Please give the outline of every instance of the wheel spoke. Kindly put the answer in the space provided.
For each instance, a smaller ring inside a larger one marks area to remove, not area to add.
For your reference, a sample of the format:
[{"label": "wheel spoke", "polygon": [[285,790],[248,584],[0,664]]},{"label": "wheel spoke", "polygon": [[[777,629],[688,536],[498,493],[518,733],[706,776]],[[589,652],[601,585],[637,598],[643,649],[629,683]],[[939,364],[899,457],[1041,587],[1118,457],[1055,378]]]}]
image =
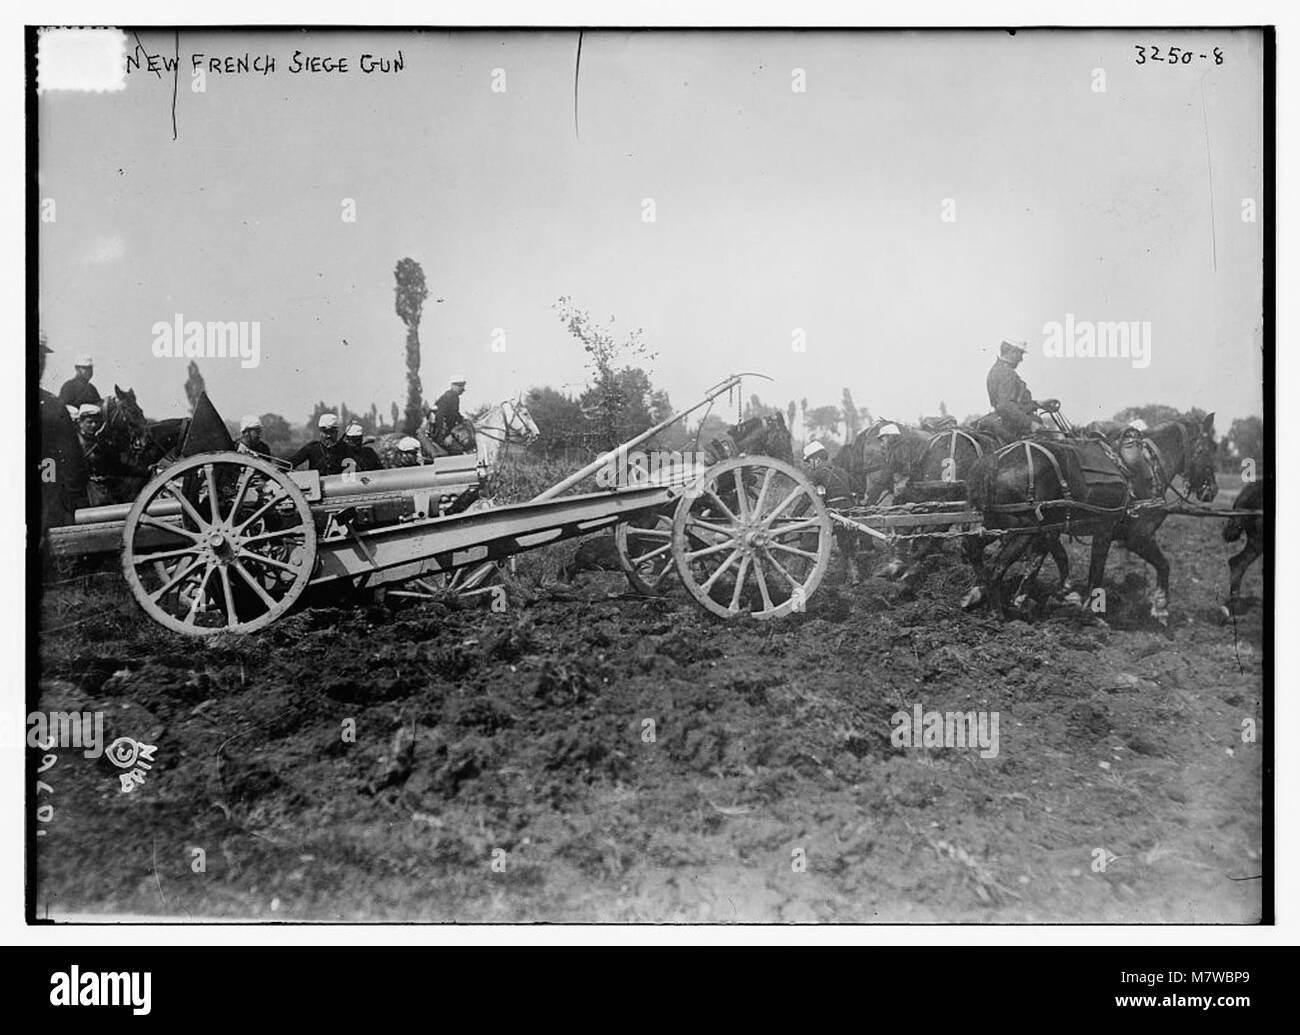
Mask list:
[{"label": "wheel spoke", "polygon": [[256,592],[268,610],[272,609],[277,606],[277,602],[270,596],[259,582],[253,578],[239,561],[235,559],[233,566],[242,579]]},{"label": "wheel spoke", "polygon": [[634,558],[634,562],[639,566],[643,565],[651,561],[655,558],[671,552],[671,544],[667,544]]},{"label": "wheel spoke", "polygon": [[201,517],[196,509],[185,496],[184,492],[174,488],[171,482],[165,482],[163,487],[181,504],[182,508],[193,521],[199,526],[200,530],[205,530],[210,523]]},{"label": "wheel spoke", "polygon": [[738,550],[733,550],[733,553],[717,567],[705,582],[701,584],[701,589],[707,595],[711,589],[721,575],[725,573],[740,554]]},{"label": "wheel spoke", "polygon": [[717,544],[695,551],[687,551],[686,556],[690,561],[719,552],[730,548],[734,548],[735,540],[730,539],[725,542]]},{"label": "wheel spoke", "polygon": [[790,585],[792,589],[800,589],[802,584],[794,579],[790,574],[776,559],[771,556],[770,552],[764,546],[763,551],[765,557],[782,575]]},{"label": "wheel spoke", "polygon": [[772,536],[781,536],[786,535],[792,532],[799,531],[819,525],[821,521],[816,517],[809,517],[785,524],[781,524],[769,530]]},{"label": "wheel spoke", "polygon": [[668,541],[671,537],[671,529],[649,528],[641,529],[633,526],[629,526],[628,533],[630,537],[649,539],[660,541]]},{"label": "wheel spoke", "polygon": [[246,467],[240,478],[232,503],[229,518],[232,524],[242,504],[248,487],[251,483],[254,473],[254,468]]},{"label": "wheel spoke", "polygon": [[768,489],[772,479],[776,472],[774,468],[769,467],[765,469],[764,478],[757,497],[754,504],[754,512],[757,516],[762,514],[762,506]]},{"label": "wheel spoke", "polygon": [[797,484],[796,487],[784,498],[781,503],[762,519],[763,526],[770,526],[772,521],[804,492],[803,486]]},{"label": "wheel spoke", "polygon": [[751,558],[748,554],[741,558],[741,563],[736,578],[736,583],[732,595],[729,608],[734,611],[739,609],[739,603],[744,587],[745,576],[751,562]]},{"label": "wheel spoke", "polygon": [[194,542],[198,542],[201,537],[196,533],[179,525],[167,523],[147,514],[142,514],[139,520],[140,525],[156,528],[171,533],[184,536]]},{"label": "wheel spoke", "polygon": [[281,561],[247,550],[239,549],[236,554],[238,558],[245,559],[266,565],[289,573],[295,576],[299,575],[302,569]]},{"label": "wheel spoke", "polygon": [[703,494],[713,501],[722,511],[726,518],[734,523],[739,523],[737,516],[723,500],[711,489],[706,489]]},{"label": "wheel spoke", "polygon": [[133,564],[140,565],[183,556],[194,556],[197,552],[194,546],[188,546],[170,550],[162,551],[142,556],[133,557]]},{"label": "wheel spoke", "polygon": [[176,573],[161,587],[148,594],[151,600],[155,602],[182,581],[197,567],[202,563],[202,559],[196,556],[192,562],[183,568],[178,564]]},{"label": "wheel spoke", "polygon": [[772,610],[774,605],[770,595],[762,563],[754,565],[757,584],[758,583],[765,610]]},{"label": "wheel spoke", "polygon": [[218,569],[226,605],[226,624],[228,628],[239,624],[238,614],[234,602],[234,596],[227,567],[221,564]]},{"label": "wheel spoke", "polygon": [[218,525],[221,521],[221,517],[218,491],[214,471],[214,465],[210,463],[203,464],[205,481],[208,493],[208,500],[212,523]]},{"label": "wheel spoke", "polygon": [[730,538],[734,535],[734,527],[719,525],[709,522],[692,515],[690,519],[691,528],[700,528],[713,533],[723,535]]},{"label": "wheel spoke", "polygon": [[301,524],[289,528],[262,533],[240,539],[240,545],[246,547],[252,544],[266,542],[281,537],[293,535],[302,537],[305,533]]},{"label": "wheel spoke", "polygon": [[188,625],[193,625],[197,616],[199,608],[206,595],[207,587],[216,563],[210,562],[204,573],[184,621]]},{"label": "wheel spoke", "polygon": [[245,528],[252,524],[273,507],[280,503],[284,497],[272,495],[272,497],[255,512],[252,516],[235,528],[236,534],[241,534]]},{"label": "wheel spoke", "polygon": [[737,507],[737,513],[742,522],[748,523],[750,516],[750,503],[746,486],[744,483],[743,472],[738,470],[734,474],[734,481],[736,489]]},{"label": "wheel spoke", "polygon": [[819,558],[818,554],[779,543],[772,542],[768,544],[770,549],[774,549],[799,556],[815,563]]}]

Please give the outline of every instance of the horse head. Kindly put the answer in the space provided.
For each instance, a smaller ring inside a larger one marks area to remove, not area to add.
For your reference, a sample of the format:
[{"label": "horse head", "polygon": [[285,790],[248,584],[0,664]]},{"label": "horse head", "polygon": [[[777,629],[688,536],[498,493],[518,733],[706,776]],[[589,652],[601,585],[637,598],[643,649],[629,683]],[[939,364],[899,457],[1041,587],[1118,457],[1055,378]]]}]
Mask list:
[{"label": "horse head", "polygon": [[138,404],[134,390],[124,389],[114,383],[114,394],[106,399],[104,405],[103,424],[100,435],[102,441],[111,443],[122,452],[142,453],[149,443],[148,422]]},{"label": "horse head", "polygon": [[540,432],[525,403],[522,394],[513,399],[502,402],[501,409],[504,431],[508,441],[527,443],[539,438]]},{"label": "horse head", "polygon": [[1195,418],[1184,418],[1180,423],[1183,428],[1187,447],[1183,465],[1183,475],[1190,489],[1201,502],[1210,503],[1218,493],[1216,470],[1217,446],[1214,435],[1214,413],[1210,413],[1199,421]]}]

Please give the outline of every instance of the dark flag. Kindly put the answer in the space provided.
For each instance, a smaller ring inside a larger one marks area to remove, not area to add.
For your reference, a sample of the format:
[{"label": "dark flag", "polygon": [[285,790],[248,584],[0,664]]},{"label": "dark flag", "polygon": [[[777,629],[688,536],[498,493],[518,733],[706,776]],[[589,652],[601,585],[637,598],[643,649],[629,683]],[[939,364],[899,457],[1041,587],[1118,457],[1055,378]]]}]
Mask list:
[{"label": "dark flag", "polygon": [[205,392],[200,394],[194,409],[193,415],[180,452],[182,457],[186,457],[205,452],[233,451],[236,446],[223,421]]}]

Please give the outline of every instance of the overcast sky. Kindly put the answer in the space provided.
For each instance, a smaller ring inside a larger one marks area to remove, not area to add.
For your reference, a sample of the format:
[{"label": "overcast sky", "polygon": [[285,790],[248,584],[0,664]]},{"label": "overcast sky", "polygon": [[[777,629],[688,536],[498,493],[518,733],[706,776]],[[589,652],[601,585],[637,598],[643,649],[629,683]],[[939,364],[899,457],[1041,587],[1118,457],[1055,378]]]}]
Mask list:
[{"label": "overcast sky", "polygon": [[[768,402],[838,403],[846,385],[860,405],[907,420],[945,404],[959,418],[988,409],[983,380],[1003,335],[1029,340],[1022,373],[1037,397],[1058,396],[1067,415],[1084,422],[1145,401],[1219,411],[1221,431],[1233,417],[1261,412],[1261,221],[1242,222],[1243,198],[1262,206],[1262,40],[1247,32],[838,33],[834,32],[588,32],[583,36],[575,131],[575,32],[333,33],[182,33],[173,136],[171,76],[134,71],[118,93],[43,93],[39,106],[41,196],[56,201],[57,221],[41,225],[41,321],[53,345],[47,388],[69,376],[74,352],[94,353],[100,390],[132,385],[151,417],[182,412],[185,361],[154,358],[152,325],[173,320],[261,321],[261,365],[211,358],[199,364],[222,414],[275,411],[301,423],[317,398],[359,409],[404,400],[403,326],[393,310],[393,265],[407,255],[421,262],[431,290],[421,329],[426,396],[435,396],[454,372],[469,378],[468,403],[495,401],[537,384],[581,388],[584,355],[551,309],[562,294],[626,329],[641,327],[659,356],[651,375],[682,406],[731,370],[761,370],[777,382],[753,387]],[[1043,326],[1069,314],[1079,321],[1150,321],[1152,362],[1144,370],[1123,359],[1045,358]],[[208,75],[205,93],[191,91],[190,55],[275,55],[275,74]],[[348,57],[347,74],[291,74],[293,51]],[[1136,44],[1193,51],[1191,64],[1137,63]],[[390,56],[402,50],[400,74],[361,74],[361,53]],[[172,33],[142,32],[145,49],[172,55]],[[505,329],[505,352],[491,351],[493,329]],[[355,199],[356,222],[340,218],[346,198]],[[493,92],[494,69],[505,70],[505,92]],[[805,332],[806,352],[791,348],[795,329]]]}]

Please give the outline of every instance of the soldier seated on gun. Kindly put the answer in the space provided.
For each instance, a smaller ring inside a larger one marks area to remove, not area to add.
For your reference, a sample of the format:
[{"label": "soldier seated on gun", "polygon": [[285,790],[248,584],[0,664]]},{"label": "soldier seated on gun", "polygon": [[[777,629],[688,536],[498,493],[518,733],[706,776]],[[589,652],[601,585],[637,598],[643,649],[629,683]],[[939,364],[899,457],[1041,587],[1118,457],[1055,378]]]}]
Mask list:
[{"label": "soldier seated on gun", "polygon": [[1016,371],[1028,348],[1023,340],[1003,339],[1000,343],[1000,354],[987,375],[986,386],[990,404],[994,412],[982,424],[1007,444],[1045,429],[1037,415],[1037,411],[1054,412],[1059,410],[1059,401],[1052,399],[1037,401]]},{"label": "soldier seated on gun", "polygon": [[99,392],[92,382],[94,371],[93,358],[86,353],[74,359],[75,376],[63,384],[59,393],[60,400],[66,405],[79,407],[86,404],[99,404],[102,400]]},{"label": "soldier seated on gun", "polygon": [[414,437],[406,436],[399,440],[394,460],[394,467],[402,468],[421,465],[422,461],[420,443]]},{"label": "soldier seated on gun", "polygon": [[239,446],[244,450],[265,457],[271,457],[271,451],[269,447],[262,439],[262,427],[260,419],[254,415],[246,415],[241,418]]},{"label": "soldier seated on gun", "polygon": [[382,464],[378,455],[372,448],[364,444],[364,430],[360,424],[353,422],[347,428],[344,435],[344,442],[350,457],[354,462],[355,469],[361,471],[372,471],[382,469]]},{"label": "soldier seated on gun", "polygon": [[339,439],[339,417],[329,412],[321,415],[318,422],[319,439],[306,444],[287,459],[289,465],[296,468],[305,462],[309,470],[316,470],[323,476],[342,474],[344,467],[344,462],[348,457],[345,444]]}]

